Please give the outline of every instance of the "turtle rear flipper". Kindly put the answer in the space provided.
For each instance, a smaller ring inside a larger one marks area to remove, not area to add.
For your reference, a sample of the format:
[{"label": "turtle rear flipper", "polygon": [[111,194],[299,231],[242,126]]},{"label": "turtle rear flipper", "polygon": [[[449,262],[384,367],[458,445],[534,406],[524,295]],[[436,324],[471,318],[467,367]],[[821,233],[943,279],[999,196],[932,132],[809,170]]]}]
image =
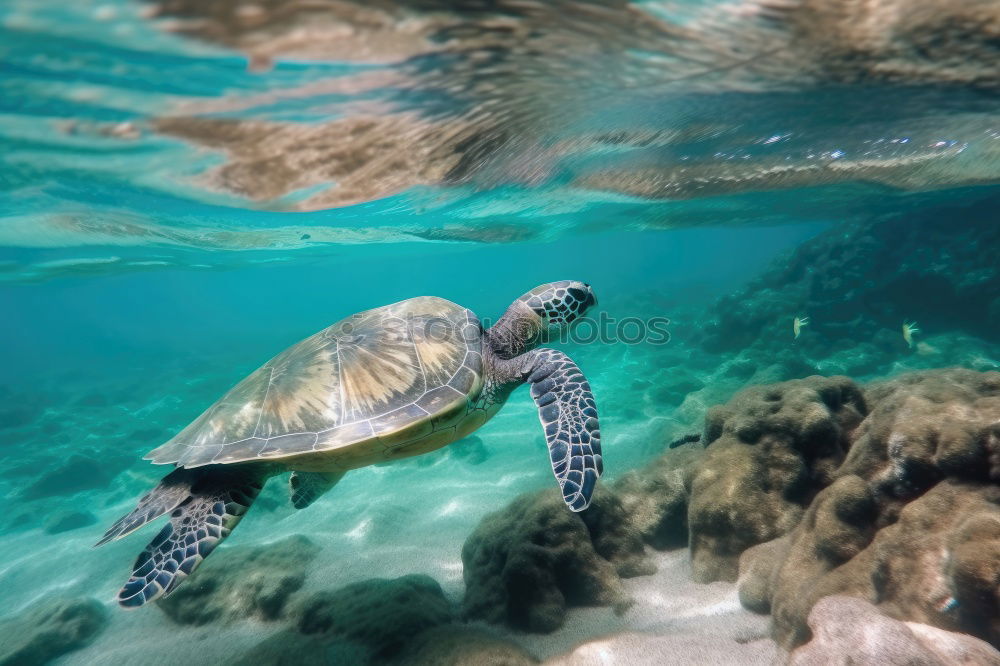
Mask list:
[{"label": "turtle rear flipper", "polygon": [[193,470],[178,468],[163,478],[157,486],[142,497],[135,509],[115,522],[95,545],[100,546],[110,541],[123,538],[145,524],[174,509],[190,496],[192,483],[203,473],[202,469]]},{"label": "turtle rear flipper", "polygon": [[[181,468],[174,471],[141,501],[137,509],[117,522],[107,533],[101,543],[124,535],[166,511],[171,511],[169,522],[146,547],[136,560],[130,577],[118,594],[119,605],[128,608],[138,607],[169,593],[205,559],[239,522],[261,490],[267,476],[256,468],[212,466],[189,470]],[[184,497],[175,504],[177,488],[185,488]]]},{"label": "turtle rear flipper", "polygon": [[329,473],[306,472],[294,471],[290,477],[289,482],[290,495],[293,506],[297,509],[302,509],[312,504],[317,498],[330,489],[342,478],[345,472],[340,471]]}]

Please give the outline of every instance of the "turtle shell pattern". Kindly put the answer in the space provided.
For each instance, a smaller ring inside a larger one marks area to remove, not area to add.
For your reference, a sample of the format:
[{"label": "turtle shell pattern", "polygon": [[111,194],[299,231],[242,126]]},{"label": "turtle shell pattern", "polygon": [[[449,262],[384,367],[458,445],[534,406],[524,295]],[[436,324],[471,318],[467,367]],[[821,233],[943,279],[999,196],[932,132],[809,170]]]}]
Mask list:
[{"label": "turtle shell pattern", "polygon": [[419,297],[355,314],[288,348],[240,382],[181,432],[145,457],[158,464],[171,463],[187,467],[308,455],[356,445],[375,448],[368,453],[388,456],[391,448],[434,432],[443,416],[464,415],[481,391],[483,383],[482,326],[472,311],[438,297]]}]

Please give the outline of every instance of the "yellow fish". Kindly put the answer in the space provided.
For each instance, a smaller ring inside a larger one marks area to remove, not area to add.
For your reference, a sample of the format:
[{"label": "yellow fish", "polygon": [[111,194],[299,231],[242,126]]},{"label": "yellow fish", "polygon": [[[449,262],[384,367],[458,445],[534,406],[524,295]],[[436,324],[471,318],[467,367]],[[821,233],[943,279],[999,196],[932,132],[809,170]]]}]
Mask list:
[{"label": "yellow fish", "polygon": [[800,336],[801,330],[804,326],[808,325],[810,321],[808,317],[795,317],[793,323],[793,330],[795,340]]},{"label": "yellow fish", "polygon": [[917,326],[915,322],[903,322],[902,329],[903,339],[907,342],[909,348],[914,348],[914,343],[913,334],[921,331]]}]

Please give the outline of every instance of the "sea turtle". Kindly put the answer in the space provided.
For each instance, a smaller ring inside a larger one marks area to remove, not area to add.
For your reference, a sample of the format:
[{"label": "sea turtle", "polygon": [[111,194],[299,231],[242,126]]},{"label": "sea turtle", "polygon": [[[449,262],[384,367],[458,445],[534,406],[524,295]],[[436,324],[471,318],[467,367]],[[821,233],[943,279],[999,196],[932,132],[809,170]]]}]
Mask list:
[{"label": "sea turtle", "polygon": [[595,402],[588,383],[575,363],[564,352],[536,346],[572,323],[597,303],[590,285],[575,280],[544,284],[520,296],[488,331],[472,311],[439,297],[417,297],[350,316],[290,347],[245,378],[172,439],[147,454],[146,460],[176,467],[131,512],[116,522],[96,545],[123,537],[166,512],[171,518],[136,560],[131,576],[117,595],[122,607],[138,607],[173,591],[233,530],[270,477],[291,470],[290,489],[292,505],[303,509],[339,481],[348,470],[432,451],[467,436],[495,414],[518,385],[529,383],[548,445],[552,469],[570,511],[585,510],[602,469],[599,427]]}]

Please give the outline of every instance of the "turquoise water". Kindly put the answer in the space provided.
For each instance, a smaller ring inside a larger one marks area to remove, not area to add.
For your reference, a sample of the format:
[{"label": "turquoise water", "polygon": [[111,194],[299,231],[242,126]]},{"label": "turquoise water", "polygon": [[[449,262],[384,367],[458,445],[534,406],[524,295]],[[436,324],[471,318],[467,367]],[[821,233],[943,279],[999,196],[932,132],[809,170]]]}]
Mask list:
[{"label": "turquoise water", "polygon": [[[0,6],[0,370],[0,433],[6,466],[0,478],[0,582],[7,616],[56,597],[93,598],[108,610],[103,630],[58,663],[214,663],[251,647],[283,626],[257,619],[192,627],[175,622],[155,608],[120,612],[113,598],[153,528],[96,550],[90,547],[164,473],[140,458],[184,427],[240,379],[287,346],[355,312],[420,295],[440,295],[494,321],[517,296],[540,283],[571,278],[591,283],[608,317],[669,318],[670,342],[563,344],[588,377],[600,408],[607,483],[642,465],[679,437],[700,432],[705,410],[743,387],[817,374],[847,374],[861,381],[954,364],[982,371],[1000,369],[1000,284],[996,214],[1000,200],[1000,111],[993,80],[829,78],[765,47],[766,33],[732,49],[732,24],[708,17],[714,3],[638,3],[607,16],[580,3],[552,3],[554,15],[510,10],[493,19],[555,48],[502,52],[502,30],[464,42],[460,30],[478,26],[471,8],[451,35],[416,46],[400,36],[375,39],[367,57],[348,58],[336,44],[367,38],[362,28],[346,37],[318,19],[304,41],[271,16],[276,32],[219,38],[196,27],[178,33],[171,8],[149,19],[151,3],[8,1]],[[464,594],[461,545],[483,518],[523,493],[553,486],[535,408],[524,388],[471,440],[404,462],[355,470],[311,508],[296,512],[286,502],[284,478],[273,479],[224,550],[263,545],[305,534],[322,548],[305,573],[304,591],[339,588],[368,578],[428,574],[456,604]],[[588,608],[552,638],[508,633],[543,658],[613,630],[656,630],[691,616],[743,617],[728,587],[673,605],[645,600],[629,616]],[[899,326],[912,320],[921,328],[909,345]],[[793,318],[811,319],[795,338]],[[708,31],[703,43],[681,30]]]}]

